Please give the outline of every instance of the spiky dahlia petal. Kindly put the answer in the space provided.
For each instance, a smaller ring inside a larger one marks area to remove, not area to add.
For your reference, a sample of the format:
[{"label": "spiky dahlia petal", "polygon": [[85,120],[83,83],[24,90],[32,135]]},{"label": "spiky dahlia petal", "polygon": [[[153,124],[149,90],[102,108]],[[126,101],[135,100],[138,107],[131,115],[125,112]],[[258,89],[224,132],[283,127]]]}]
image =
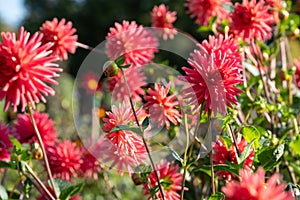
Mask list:
[{"label": "spiky dahlia petal", "polygon": [[159,84],[155,84],[154,86],[154,90],[150,88],[149,90],[148,88],[148,95],[144,96],[144,98],[146,102],[145,106],[146,110],[149,115],[150,120],[154,120],[152,122],[156,124],[160,127],[165,125],[168,130],[170,127],[170,122],[171,122],[175,125],[177,125],[180,121],[181,116],[180,112],[174,107],[179,105],[179,102],[175,100],[176,96],[174,94],[172,95],[168,95],[170,87],[170,84],[166,87],[163,86]]},{"label": "spiky dahlia petal", "polygon": [[63,17],[59,22],[57,18],[55,18],[51,21],[47,21],[41,26],[40,30],[43,34],[43,37],[42,42],[45,43],[51,42],[53,45],[51,49],[54,56],[58,56],[60,60],[67,60],[68,58],[68,53],[70,53],[74,54],[78,45],[76,44],[78,37],[79,36],[75,35],[76,29],[72,27],[72,22],[70,22],[70,21],[66,23],[66,21]]},{"label": "spiky dahlia petal", "polygon": [[268,12],[269,7],[264,1],[258,0],[259,1],[254,0],[248,1],[250,0],[243,0],[242,4],[238,3],[235,4],[235,8],[230,21],[230,33],[236,37],[241,39],[249,43],[255,40],[263,41],[272,38],[272,28],[271,26],[275,23],[273,15]]},{"label": "spiky dahlia petal", "polygon": [[[33,144],[34,142],[38,142],[36,134],[32,123],[29,115],[27,114],[18,114],[16,121],[15,120],[13,131],[13,135],[22,143],[26,143]],[[54,121],[50,119],[48,114],[46,113],[41,113],[37,111],[36,110],[33,114],[33,118],[34,118],[44,144],[47,149],[47,146],[52,145],[57,141],[57,137],[58,135],[55,129]]]},{"label": "spiky dahlia petal", "polygon": [[154,6],[153,11],[152,9],[151,16],[152,26],[157,28],[161,28],[158,31],[160,35],[162,35],[164,40],[167,40],[168,38],[173,39],[175,34],[177,34],[177,30],[173,27],[173,24],[176,20],[176,11],[170,12],[168,7],[163,4],[158,5],[160,6]]},{"label": "spiky dahlia petal", "polygon": [[47,155],[49,159],[49,164],[54,177],[60,178],[64,180],[70,181],[73,177],[77,177],[80,170],[80,167],[83,161],[81,158],[81,153],[80,148],[76,147],[76,145],[70,141],[66,140],[65,141],[59,142],[47,148]]},{"label": "spiky dahlia petal", "polygon": [[3,41],[0,45],[0,98],[5,100],[5,109],[6,111],[11,104],[15,112],[20,105],[22,111],[24,111],[26,106],[30,103],[34,108],[36,103],[40,101],[46,102],[44,96],[50,95],[54,95],[55,91],[45,83],[58,84],[52,79],[59,76],[57,73],[62,71],[62,69],[57,67],[53,62],[57,60],[55,57],[48,55],[51,53],[50,49],[53,44],[49,43],[41,45],[41,42],[43,35],[39,33],[35,33],[31,38],[30,33],[26,32],[23,27],[21,27],[17,39],[15,33],[5,32],[7,33],[2,32],[1,34]]},{"label": "spiky dahlia petal", "polygon": [[192,18],[196,18],[196,23],[199,24],[208,25],[210,18],[216,16],[220,22],[222,19],[226,19],[229,15],[229,11],[223,8],[223,5],[231,5],[231,1],[229,0],[187,0],[187,2],[185,5],[188,9],[188,14],[192,14],[191,15]]},{"label": "spiky dahlia petal", "polygon": [[130,22],[124,21],[121,23],[123,24],[115,23],[115,27],[111,27],[109,32],[106,37],[107,41],[106,46],[107,50],[106,52],[108,56],[111,60],[114,60],[125,53],[125,61],[124,65],[131,64],[132,67],[138,66],[142,66],[145,64],[150,62],[154,57],[154,53],[158,51],[157,46],[158,48],[158,43],[157,38],[154,37],[153,33],[146,29],[141,25],[138,26],[135,21]]},{"label": "spiky dahlia petal", "polygon": [[240,170],[240,176],[239,181],[235,181],[229,182],[222,188],[222,192],[226,195],[225,200],[234,200],[238,199],[243,200],[264,200],[262,199],[271,200],[292,200],[294,199],[291,193],[284,191],[285,185],[283,183],[278,185],[277,182],[279,179],[279,175],[275,174],[265,183],[265,170],[260,166],[256,173],[252,173],[251,171],[247,170]]}]

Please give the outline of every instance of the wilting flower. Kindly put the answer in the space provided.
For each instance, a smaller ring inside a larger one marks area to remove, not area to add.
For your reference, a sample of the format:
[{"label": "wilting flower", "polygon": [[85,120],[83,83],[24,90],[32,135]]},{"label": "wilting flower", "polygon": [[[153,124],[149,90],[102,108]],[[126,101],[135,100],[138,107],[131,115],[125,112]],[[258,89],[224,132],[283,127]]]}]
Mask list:
[{"label": "wilting flower", "polygon": [[236,2],[230,23],[230,33],[239,38],[249,43],[255,40],[263,41],[272,38],[272,27],[271,27],[274,23],[274,19],[273,15],[268,12],[269,7],[264,1],[248,0],[243,0],[242,4]]},{"label": "wilting flower", "polygon": [[222,19],[226,19],[229,15],[229,11],[225,10],[223,6],[224,5],[231,5],[231,1],[229,0],[187,0],[187,2],[185,5],[188,9],[188,13],[191,14],[192,18],[196,17],[196,21],[194,21],[198,24],[208,25],[211,18],[216,16],[220,22]]},{"label": "wilting flower", "polygon": [[158,6],[154,6],[154,7],[151,13],[152,26],[154,27],[161,28],[161,30],[158,30],[161,35],[163,35],[163,39],[166,40],[167,40],[168,36],[171,39],[173,39],[175,34],[177,34],[177,30],[173,27],[173,24],[176,20],[176,11],[170,12],[168,7],[163,4],[162,4]]},{"label": "wilting flower", "polygon": [[77,43],[77,35],[73,35],[76,31],[76,29],[72,27],[72,22],[68,21],[66,24],[66,20],[64,18],[59,21],[59,23],[57,18],[55,18],[51,21],[47,21],[41,26],[40,31],[44,34],[42,42],[46,43],[50,42],[54,44],[51,49],[53,51],[53,55],[58,56],[60,60],[67,60],[68,58],[68,53],[70,53],[74,54],[76,50],[77,46],[76,41]]},{"label": "wilting flower", "polygon": [[144,98],[146,102],[145,107],[147,111],[149,114],[149,118],[151,119],[153,123],[157,123],[158,124],[156,125],[160,127],[166,125],[167,130],[168,129],[170,128],[170,122],[171,122],[176,125],[180,122],[181,115],[179,111],[174,107],[179,105],[179,103],[180,102],[176,101],[176,98],[175,94],[172,95],[168,95],[170,87],[170,84],[166,87],[162,86],[159,84],[155,84],[154,89],[148,89],[148,94]]},{"label": "wilting flower", "polygon": [[114,60],[124,54],[125,54],[125,60],[124,65],[131,64],[132,67],[138,66],[142,66],[145,64],[150,62],[154,57],[154,53],[157,52],[158,42],[156,38],[154,37],[153,33],[146,29],[141,25],[138,26],[135,21],[130,22],[124,21],[121,23],[123,24],[115,23],[115,27],[111,27],[110,31],[106,37],[107,41],[106,46],[107,50],[106,52],[108,56],[111,60]]},{"label": "wilting flower", "polygon": [[58,83],[53,78],[58,76],[57,72],[61,72],[63,70],[56,67],[57,65],[51,62],[57,61],[55,57],[48,55],[51,54],[50,48],[53,45],[49,43],[41,45],[42,34],[36,33],[30,38],[30,33],[26,32],[22,26],[17,39],[15,34],[8,32],[6,33],[2,32],[1,34],[3,41],[0,45],[0,100],[6,99],[4,110],[7,110],[10,104],[11,104],[16,112],[17,108],[20,104],[22,112],[29,103],[35,108],[35,104],[41,101],[46,102],[44,95],[54,95],[55,91],[45,83],[56,84]]},{"label": "wilting flower", "polygon": [[[124,69],[124,72],[128,86],[130,92],[131,98],[137,101],[141,101],[141,99],[140,95],[144,95],[145,93],[143,89],[141,88],[147,85],[146,80],[146,78],[142,71],[140,67],[135,67],[137,68],[130,68]],[[125,83],[121,71],[119,71],[118,75],[110,78],[108,81],[109,87],[109,91],[112,92],[112,96],[114,100],[122,101],[124,98],[128,97],[128,93],[127,92]]]},{"label": "wilting flower", "polygon": [[10,131],[8,127],[8,126],[3,125],[0,121],[0,159],[1,161],[6,160],[8,160],[10,156],[9,149],[10,148],[14,147],[13,146],[10,140],[9,135]]},{"label": "wilting flower", "polygon": [[226,195],[226,200],[237,200],[235,199],[244,200],[293,200],[292,194],[288,192],[284,191],[285,187],[285,184],[276,184],[279,179],[279,174],[275,174],[272,176],[265,183],[265,173],[264,168],[260,167],[255,174],[248,170],[240,170],[239,176],[239,181],[235,181],[229,182],[222,188],[222,192]]},{"label": "wilting flower", "polygon": [[[165,199],[168,200],[179,200],[181,196],[177,193],[182,189],[182,174],[178,172],[178,167],[177,165],[173,166],[174,162],[170,162],[162,161],[162,162],[156,165],[157,174],[161,184]],[[154,171],[152,171],[149,175],[148,180],[149,178],[149,184],[151,188],[157,187],[158,185],[156,177]],[[149,188],[148,187],[148,183],[145,183],[144,186],[145,193],[146,195],[150,194]],[[160,192],[159,190],[155,193],[157,197],[157,198],[162,199],[162,197]],[[150,196],[149,199],[153,199]]]},{"label": "wilting flower", "polygon": [[[237,161],[236,154],[233,143],[228,150],[223,140],[218,137],[216,143],[213,144],[213,152],[212,157],[214,164],[226,164],[227,162],[236,163],[237,163]],[[253,162],[254,157],[254,153],[253,148],[250,154],[246,159],[244,162],[244,169],[250,170]],[[234,174],[225,171],[221,171],[216,173],[216,175],[220,176],[222,178],[227,180],[231,180],[234,176]],[[240,153],[243,152],[247,144],[246,140],[243,139],[238,142],[237,143],[238,148]]]},{"label": "wilting flower", "polygon": [[85,74],[84,74],[82,79],[83,79],[82,85],[86,91],[86,92],[90,94],[94,94],[97,91],[101,89],[101,86],[99,82],[100,77],[98,77],[95,73],[90,71]]},{"label": "wilting flower", "polygon": [[[32,123],[29,115],[27,114],[18,114],[17,118],[14,125],[13,134],[21,143],[26,143],[33,144],[34,142],[38,142],[36,134]],[[36,110],[33,114],[33,118],[35,119],[36,124],[41,136],[43,142],[46,147],[50,145],[53,145],[57,139],[58,134],[57,133],[55,129],[54,121],[50,119],[48,114],[46,113],[41,113],[37,111]]]},{"label": "wilting flower", "polygon": [[[103,131],[107,133],[101,142],[101,145],[99,145],[102,157],[102,162],[112,162],[111,167],[116,166],[120,174],[123,174],[125,168],[129,173],[133,173],[133,167],[146,162],[147,156],[145,147],[143,144],[142,137],[130,130],[119,130],[113,131],[111,130],[117,126],[125,125],[129,126],[135,123],[135,119],[131,108],[128,99],[124,99],[126,100],[118,106],[112,105],[112,112],[107,112],[108,117],[103,119],[104,122]],[[145,118],[145,114],[141,108],[136,110],[138,120]]]},{"label": "wilting flower", "polygon": [[182,68],[186,74],[183,78],[191,85],[187,88],[183,89],[183,93],[189,101],[189,104],[195,108],[195,109],[205,102],[204,110],[210,114],[214,113],[215,115],[218,111],[223,114],[227,113],[226,112],[226,105],[232,108],[232,104],[237,104],[237,99],[238,93],[242,91],[234,87],[242,82],[240,71],[240,65],[238,60],[230,58],[227,54],[228,52],[222,49],[223,48],[213,51],[209,55],[206,50],[200,46],[200,50],[196,50],[191,54],[191,58],[188,59],[188,62],[192,69],[185,67]]},{"label": "wilting flower", "polygon": [[76,147],[76,145],[70,141],[66,140],[62,142],[59,142],[47,148],[47,153],[49,160],[50,167],[54,177],[60,178],[64,180],[70,181],[73,177],[78,177],[77,173],[80,171],[80,167],[83,161],[81,158],[81,153],[80,148]]},{"label": "wilting flower", "polygon": [[82,159],[83,161],[81,165],[80,171],[82,176],[87,178],[91,178],[91,176],[94,180],[98,180],[98,172],[102,171],[101,170],[100,164],[95,156],[91,153],[87,150],[82,147]]},{"label": "wilting flower", "polygon": [[294,66],[295,64],[296,70],[294,76],[295,83],[299,90],[300,88],[300,59],[294,61]]}]

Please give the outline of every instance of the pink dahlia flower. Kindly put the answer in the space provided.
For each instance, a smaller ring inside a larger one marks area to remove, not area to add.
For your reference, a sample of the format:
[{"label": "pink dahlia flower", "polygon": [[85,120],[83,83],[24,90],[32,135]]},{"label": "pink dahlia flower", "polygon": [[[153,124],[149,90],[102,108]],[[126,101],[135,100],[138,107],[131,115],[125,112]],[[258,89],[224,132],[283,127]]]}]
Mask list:
[{"label": "pink dahlia flower", "polygon": [[240,170],[240,174],[239,181],[235,181],[229,182],[222,188],[222,192],[226,195],[225,200],[237,200],[235,199],[244,200],[294,200],[291,193],[284,191],[285,187],[285,184],[278,184],[279,174],[275,174],[272,176],[265,183],[265,171],[261,166],[256,173],[252,173],[251,171],[247,170]]},{"label": "pink dahlia flower", "polygon": [[[134,116],[131,108],[129,104],[129,100],[127,99],[117,107],[114,104],[112,107],[112,112],[107,112],[108,117],[103,119],[104,125],[102,128],[104,132],[107,132],[107,134],[101,142],[100,148],[102,153],[102,158],[101,156],[103,162],[111,162],[111,167],[116,166],[120,174],[123,174],[125,168],[129,173],[133,173],[133,167],[143,163],[147,160],[147,155],[145,147],[143,144],[142,137],[132,131],[126,130],[122,130],[110,132],[115,126],[125,125],[132,126],[135,122]],[[139,120],[145,118],[142,108],[136,109],[136,112]]]},{"label": "pink dahlia flower", "polygon": [[214,51],[209,55],[205,49],[206,48],[200,48],[200,50],[196,50],[191,54],[191,58],[188,59],[188,63],[192,68],[192,69],[185,67],[182,68],[186,74],[183,78],[189,83],[189,87],[183,89],[183,93],[189,101],[189,103],[195,109],[205,102],[204,110],[210,115],[214,112],[215,116],[218,111],[223,114],[227,113],[226,112],[226,105],[232,108],[232,104],[237,104],[237,99],[238,93],[242,91],[234,87],[242,82],[240,71],[240,62],[235,59],[231,59],[227,54],[227,50],[219,49]]},{"label": "pink dahlia flower", "polygon": [[[146,78],[142,71],[140,67],[133,68],[129,67],[130,68],[124,69],[124,72],[128,86],[130,92],[131,98],[137,101],[141,101],[142,100],[140,96],[141,95],[142,97],[145,93],[143,89],[141,88],[147,85]],[[108,81],[109,87],[110,92],[112,92],[112,96],[114,100],[121,101],[128,97],[128,93],[127,92],[125,83],[121,71],[119,71],[119,73],[115,76],[111,77]]]},{"label": "pink dahlia flower", "polygon": [[255,0],[243,0],[243,4],[237,3],[235,4],[235,8],[231,18],[230,25],[230,33],[236,37],[241,39],[249,43],[255,40],[264,41],[272,37],[272,28],[271,26],[275,23],[273,15],[268,12],[269,6],[264,3],[266,2],[259,0],[258,2]]},{"label": "pink dahlia flower", "polygon": [[56,57],[50,56],[51,52],[50,49],[52,44],[48,43],[41,46],[42,34],[36,33],[30,38],[30,33],[26,32],[22,26],[17,39],[15,33],[6,32],[8,33],[1,32],[3,43],[0,42],[0,100],[5,99],[6,100],[4,109],[7,110],[10,104],[13,106],[14,111],[17,111],[17,107],[21,105],[21,110],[24,111],[26,106],[29,104],[35,108],[35,104],[41,101],[46,102],[46,100],[43,95],[54,95],[55,91],[45,83],[56,84],[58,83],[53,78],[58,76],[57,72],[61,72],[63,70],[59,68],[52,62],[56,61]]},{"label": "pink dahlia flower", "polygon": [[[216,143],[213,144],[213,152],[212,157],[214,164],[226,164],[227,162],[236,163],[237,163],[236,153],[234,147],[233,143],[229,149],[229,151],[227,148],[225,144],[222,139],[218,138],[217,139]],[[250,154],[246,159],[244,163],[244,169],[250,170],[251,169],[254,157],[254,151],[252,150]],[[234,176],[234,174],[224,171],[220,171],[215,174],[226,180],[227,180],[231,181]],[[246,147],[247,143],[243,138],[242,140],[237,143],[238,148],[240,152],[243,152],[245,147]]]},{"label": "pink dahlia flower", "polygon": [[[57,141],[57,137],[58,135],[55,129],[54,121],[50,119],[48,114],[46,113],[41,113],[37,111],[36,110],[33,114],[33,118],[34,118],[44,144],[47,149],[47,146],[52,145]],[[18,114],[17,118],[14,125],[13,133],[16,138],[22,143],[26,143],[33,144],[34,142],[38,142],[35,131],[33,126],[29,115],[27,114]]]},{"label": "pink dahlia flower", "polygon": [[8,127],[8,126],[3,125],[0,121],[0,159],[1,161],[5,160],[9,160],[10,156],[10,154],[9,149],[13,147],[13,146],[10,140],[9,135],[10,131]]},{"label": "pink dahlia flower", "polygon": [[167,40],[168,38],[173,39],[175,34],[177,34],[177,30],[173,27],[173,24],[176,20],[176,11],[170,12],[168,7],[163,4],[162,4],[158,6],[154,6],[153,11],[152,9],[151,16],[152,26],[155,27],[160,28],[159,33],[160,34],[162,35],[164,40]]},{"label": "pink dahlia flower", "polygon": [[166,125],[166,128],[169,129],[170,127],[170,122],[171,122],[176,125],[180,122],[181,115],[180,112],[174,107],[179,105],[179,101],[176,101],[176,97],[175,94],[171,95],[168,95],[170,87],[170,84],[166,87],[162,86],[159,84],[155,84],[154,89],[148,89],[148,95],[144,97],[144,98],[146,102],[145,107],[150,119],[151,119],[153,123],[156,123],[158,127]]},{"label": "pink dahlia flower", "polygon": [[294,81],[298,89],[300,89],[300,59],[294,61],[294,66],[295,64],[296,70],[294,76],[294,80],[296,81]]},{"label": "pink dahlia flower", "polygon": [[59,142],[47,148],[47,153],[51,170],[53,172],[53,176],[56,178],[60,178],[64,180],[70,181],[73,177],[78,177],[77,173],[80,171],[80,167],[83,161],[81,157],[81,150],[73,143],[70,141],[66,140],[62,142]]},{"label": "pink dahlia flower", "polygon": [[[180,196],[178,192],[182,189],[182,184],[181,186],[182,180],[182,174],[178,172],[179,167],[177,165],[173,166],[173,162],[160,161],[162,162],[158,164],[157,163],[156,168],[160,182],[161,185],[163,190],[164,196],[166,200],[179,200]],[[149,175],[148,180],[149,178],[149,184],[151,188],[157,187],[158,185],[156,177],[154,171],[152,171]],[[148,183],[145,183],[143,187],[146,195],[150,194]],[[157,197],[157,198],[162,199],[162,197],[160,192],[159,190],[155,193]],[[148,199],[152,199],[150,196]]]},{"label": "pink dahlia flower", "polygon": [[125,61],[124,65],[129,64],[133,67],[138,66],[142,66],[147,63],[151,62],[154,57],[154,53],[158,51],[157,46],[158,48],[158,43],[157,38],[155,38],[153,34],[150,30],[146,29],[141,25],[138,26],[135,21],[130,22],[124,21],[121,23],[123,24],[115,23],[115,27],[110,28],[110,31],[106,37],[107,41],[106,46],[107,50],[106,52],[108,56],[111,60],[114,60],[124,54],[125,54]]},{"label": "pink dahlia flower", "polygon": [[76,50],[77,46],[76,41],[77,43],[77,35],[73,35],[76,31],[76,29],[72,27],[72,22],[68,21],[66,24],[66,20],[64,18],[60,20],[59,22],[57,18],[55,18],[51,21],[47,21],[41,26],[40,31],[44,34],[42,42],[46,43],[50,42],[54,44],[51,49],[54,56],[58,56],[60,60],[67,60],[68,58],[68,53],[70,53],[74,54]]},{"label": "pink dahlia flower", "polygon": [[98,174],[101,170],[101,166],[96,157],[87,150],[82,147],[82,160],[85,162],[82,162],[80,170],[81,175],[84,177],[88,178],[88,179],[92,177],[94,180],[98,180]]},{"label": "pink dahlia flower", "polygon": [[185,5],[188,9],[188,13],[191,14],[192,18],[196,17],[196,23],[199,24],[208,25],[211,17],[215,17],[215,15],[218,19],[218,21],[225,19],[229,16],[229,11],[228,11],[221,5],[231,5],[231,1],[229,0],[187,0],[187,2]]}]

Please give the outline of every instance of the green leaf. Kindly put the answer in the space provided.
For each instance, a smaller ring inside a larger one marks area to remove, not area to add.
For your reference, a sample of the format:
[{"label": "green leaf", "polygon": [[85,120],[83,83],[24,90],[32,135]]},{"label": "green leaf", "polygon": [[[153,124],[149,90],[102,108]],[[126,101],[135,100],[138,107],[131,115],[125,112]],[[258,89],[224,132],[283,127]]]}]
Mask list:
[{"label": "green leaf", "polygon": [[29,198],[29,195],[32,188],[33,183],[32,183],[31,179],[27,178],[26,179],[24,183],[24,185],[22,189],[24,193],[26,198]]},{"label": "green leaf", "polygon": [[260,127],[254,126],[247,126],[242,128],[241,132],[243,136],[246,140],[248,142],[254,141],[254,148],[257,149],[259,148],[259,140],[262,135],[264,135],[265,130]]},{"label": "green leaf", "polygon": [[210,196],[211,197],[207,200],[224,200],[225,199],[225,195],[223,193],[219,192],[216,193]]},{"label": "green leaf", "polygon": [[243,163],[246,159],[251,153],[251,151],[253,151],[251,148],[253,144],[255,141],[256,140],[252,140],[251,142],[247,144],[243,151],[240,155],[240,156],[237,157],[238,164],[239,164]]},{"label": "green leaf", "polygon": [[68,200],[75,195],[80,192],[83,188],[83,183],[82,183],[75,185],[71,185],[71,186],[65,189],[61,190],[61,192],[59,196],[60,200]]},{"label": "green leaf", "polygon": [[[54,181],[55,188],[58,194],[56,195],[60,196],[62,190],[66,189],[72,186],[71,183],[68,182],[57,178],[55,178]],[[48,180],[49,184],[50,185],[51,185],[50,180]]]},{"label": "green leaf", "polygon": [[299,134],[295,140],[291,140],[293,141],[290,143],[291,150],[292,148],[293,153],[295,153],[299,155],[300,155],[300,137]]},{"label": "green leaf", "polygon": [[120,67],[125,61],[125,54],[124,54],[120,56],[115,60],[115,63]]},{"label": "green leaf", "polygon": [[219,164],[214,166],[214,171],[225,171],[235,174],[237,176],[239,175],[239,171],[241,167],[241,166],[237,164],[227,162],[229,163],[225,164]]},{"label": "green leaf", "polygon": [[228,149],[231,147],[232,143],[231,139],[227,136],[219,136],[222,141],[223,141],[226,146],[227,150]]},{"label": "green leaf", "polygon": [[258,160],[259,164],[259,165],[263,166],[266,171],[272,170],[279,162],[280,159],[284,153],[284,144],[281,144],[276,147],[270,146],[266,146],[259,150],[256,154],[256,159],[254,160]]},{"label": "green leaf", "polygon": [[131,131],[140,135],[141,135],[143,134],[140,129],[141,128],[136,127],[132,127],[125,125],[120,125],[118,126],[117,126],[112,129],[111,129],[110,133],[112,132],[124,130],[125,131]]},{"label": "green leaf", "polygon": [[149,119],[147,116],[143,121],[142,123],[142,127],[143,131],[149,126]]},{"label": "green leaf", "polygon": [[5,188],[1,185],[0,186],[0,198],[1,200],[5,200],[8,199],[8,195]]},{"label": "green leaf", "polygon": [[207,32],[211,31],[211,27],[207,26],[200,26],[197,30],[197,32],[201,33],[202,32]]},{"label": "green leaf", "polygon": [[15,152],[20,152],[22,150],[22,146],[20,142],[12,136],[10,136],[10,140],[12,144],[13,145],[15,150],[17,151]]},{"label": "green leaf", "polygon": [[0,161],[0,168],[11,168],[11,164],[4,161]]},{"label": "green leaf", "polygon": [[128,64],[123,66],[118,66],[121,68],[126,69],[124,68],[128,68],[132,65],[130,64]]}]

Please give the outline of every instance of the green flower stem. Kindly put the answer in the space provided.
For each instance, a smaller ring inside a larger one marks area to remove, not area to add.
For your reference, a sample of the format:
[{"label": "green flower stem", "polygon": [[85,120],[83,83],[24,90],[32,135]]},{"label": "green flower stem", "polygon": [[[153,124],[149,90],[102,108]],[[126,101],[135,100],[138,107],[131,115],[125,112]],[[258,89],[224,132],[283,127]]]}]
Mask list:
[{"label": "green flower stem", "polygon": [[[50,198],[52,199],[50,200],[55,200],[55,199],[43,183],[34,172],[29,165],[25,162],[24,163],[24,164],[27,170],[32,177],[36,180],[39,185],[48,196]],[[40,192],[42,193],[41,190]]]},{"label": "green flower stem", "polygon": [[43,158],[50,182],[54,192],[55,199],[58,199],[57,191],[55,186],[54,181],[51,170],[49,164],[45,149],[41,136],[36,124],[35,120],[33,116],[32,108],[30,105],[28,108],[29,115],[33,126],[38,140],[40,146],[43,154]]},{"label": "green flower stem", "polygon": [[215,184],[214,171],[213,159],[212,152],[210,154],[210,158],[211,172],[211,188],[212,194],[215,194],[216,192]]},{"label": "green flower stem", "polygon": [[184,189],[186,176],[187,168],[188,168],[187,166],[187,162],[188,158],[187,157],[189,146],[189,135],[187,119],[187,115],[185,113],[184,118],[184,122],[186,137],[186,146],[184,154],[184,158],[182,163],[184,171],[183,173],[182,180],[182,185],[180,199],[183,200],[184,196]]},{"label": "green flower stem", "polygon": [[[145,139],[144,134],[142,134],[142,140],[146,150],[152,167],[157,181],[159,190],[161,194],[163,200],[165,200],[164,194],[157,171],[155,166],[147,144]],[[127,82],[124,72],[124,71],[121,67],[120,70],[121,70],[125,85],[129,98],[131,108],[133,112],[135,120],[137,125],[140,129],[142,133],[144,133],[143,132],[142,128],[139,123],[137,115],[135,110],[134,107],[131,97],[129,88]]]}]

